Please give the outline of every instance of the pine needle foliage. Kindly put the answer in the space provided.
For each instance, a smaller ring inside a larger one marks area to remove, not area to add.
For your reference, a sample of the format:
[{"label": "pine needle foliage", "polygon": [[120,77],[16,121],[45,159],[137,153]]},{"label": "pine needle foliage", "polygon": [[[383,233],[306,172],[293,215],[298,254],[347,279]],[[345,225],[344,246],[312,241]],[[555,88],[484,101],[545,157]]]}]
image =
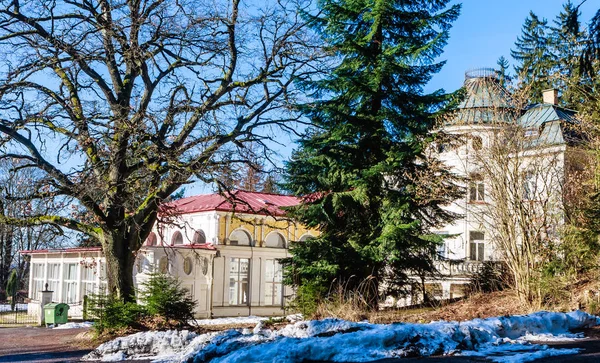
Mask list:
[{"label": "pine needle foliage", "polygon": [[143,282],[139,290],[139,298],[146,311],[149,316],[158,316],[165,319],[168,322],[174,322],[180,325],[186,325],[189,320],[193,319],[193,312],[196,306],[196,302],[191,297],[189,291],[181,286],[181,282],[176,278],[169,275],[153,273],[147,281]]},{"label": "pine needle foliage", "polygon": [[[321,232],[319,237],[295,244],[291,249],[292,256],[284,261],[288,274],[288,282],[298,286],[310,286],[310,291],[329,291],[332,281],[338,281],[351,291],[367,278],[380,283],[385,280],[387,289],[403,286],[412,269],[433,271],[432,256],[440,240],[429,236],[430,229],[454,218],[439,206],[456,196],[457,191],[446,178],[446,174],[425,156],[436,117],[450,98],[441,90],[426,94],[422,88],[444,64],[434,62],[446,43],[451,24],[459,15],[460,5],[448,6],[449,1],[322,0],[318,2],[318,15],[307,15],[314,29],[323,39],[332,58],[333,68],[317,80],[301,84],[314,101],[299,107],[313,125],[287,164],[286,188],[297,195],[306,196],[302,205],[290,211],[296,219],[311,228],[318,228]],[[376,304],[377,296],[367,297],[372,305]]]}]

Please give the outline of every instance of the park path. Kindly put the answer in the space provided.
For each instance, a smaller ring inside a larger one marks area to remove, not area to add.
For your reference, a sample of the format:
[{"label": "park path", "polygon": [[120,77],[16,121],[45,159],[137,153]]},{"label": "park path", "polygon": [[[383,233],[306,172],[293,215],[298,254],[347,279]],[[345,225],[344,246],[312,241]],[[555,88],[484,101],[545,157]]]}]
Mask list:
[{"label": "park path", "polygon": [[48,363],[71,362],[79,362],[81,357],[91,350],[80,347],[75,339],[77,335],[89,329],[50,329],[38,327],[21,327],[19,328],[0,328],[0,363],[11,362],[11,363],[22,362]]}]

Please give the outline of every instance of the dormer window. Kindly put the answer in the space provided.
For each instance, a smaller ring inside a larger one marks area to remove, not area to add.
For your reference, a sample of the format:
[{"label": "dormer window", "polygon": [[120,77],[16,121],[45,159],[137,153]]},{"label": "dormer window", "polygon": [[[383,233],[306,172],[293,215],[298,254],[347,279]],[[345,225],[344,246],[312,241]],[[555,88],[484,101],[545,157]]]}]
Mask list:
[{"label": "dormer window", "polygon": [[536,128],[530,128],[525,130],[524,135],[526,138],[537,137],[539,134],[539,130]]}]

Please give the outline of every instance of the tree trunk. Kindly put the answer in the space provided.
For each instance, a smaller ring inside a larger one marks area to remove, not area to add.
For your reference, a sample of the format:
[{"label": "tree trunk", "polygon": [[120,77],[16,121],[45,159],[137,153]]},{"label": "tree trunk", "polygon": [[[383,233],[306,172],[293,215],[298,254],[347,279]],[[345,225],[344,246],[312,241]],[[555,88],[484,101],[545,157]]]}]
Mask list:
[{"label": "tree trunk", "polygon": [[106,271],[108,282],[108,293],[124,301],[135,301],[135,290],[133,278],[133,269],[136,251],[131,248],[133,244],[128,240],[127,235],[121,230],[113,231],[109,234],[105,234],[101,240],[103,252],[106,259]]}]

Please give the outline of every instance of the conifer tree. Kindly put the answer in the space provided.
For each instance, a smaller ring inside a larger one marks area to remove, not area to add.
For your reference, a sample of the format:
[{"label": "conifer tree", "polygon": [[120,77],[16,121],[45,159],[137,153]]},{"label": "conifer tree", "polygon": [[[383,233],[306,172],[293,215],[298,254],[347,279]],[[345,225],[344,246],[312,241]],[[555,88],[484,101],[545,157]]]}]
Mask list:
[{"label": "conifer tree", "polygon": [[581,71],[580,61],[583,51],[583,47],[586,36],[586,32],[582,28],[579,20],[580,10],[569,1],[563,5],[562,10],[553,22],[553,26],[550,27],[550,35],[549,39],[550,49],[555,63],[551,79],[552,87],[557,88],[561,93],[560,101],[563,106],[568,108],[577,109],[581,103],[581,93],[579,89],[591,80],[586,80]]},{"label": "conifer tree", "polygon": [[542,98],[542,91],[551,87],[549,76],[552,72],[555,66],[555,60],[550,50],[549,46],[550,42],[548,34],[550,30],[546,19],[541,19],[531,11],[522,28],[522,34],[517,39],[515,45],[516,49],[511,50],[511,55],[518,63],[515,67],[515,71],[517,76],[522,82],[521,86],[529,92],[532,102],[540,102]]},{"label": "conifer tree", "polygon": [[440,55],[448,37],[448,30],[460,12],[460,5],[448,6],[449,1],[322,0],[318,4],[318,15],[311,18],[315,30],[321,35],[337,64],[320,79],[304,85],[316,101],[301,107],[314,126],[287,164],[287,189],[304,197],[304,203],[292,211],[293,216],[311,228],[318,227],[321,232],[319,237],[295,244],[291,249],[292,257],[285,261],[291,282],[300,286],[300,291],[325,292],[335,280],[342,283],[347,290],[356,290],[367,280],[372,282],[370,302],[375,304],[380,282],[385,280],[387,289],[405,286],[409,272],[433,271],[432,258],[440,238],[428,232],[454,217],[439,206],[454,199],[457,191],[444,172],[425,157],[426,144],[437,113],[450,98],[441,91],[426,94],[422,88],[444,64],[432,61]]},{"label": "conifer tree", "polygon": [[502,56],[497,60],[497,64],[499,68],[497,72],[499,81],[501,87],[506,87],[507,83],[508,83],[512,80],[509,74],[508,73],[509,65],[509,61],[503,56]]}]

